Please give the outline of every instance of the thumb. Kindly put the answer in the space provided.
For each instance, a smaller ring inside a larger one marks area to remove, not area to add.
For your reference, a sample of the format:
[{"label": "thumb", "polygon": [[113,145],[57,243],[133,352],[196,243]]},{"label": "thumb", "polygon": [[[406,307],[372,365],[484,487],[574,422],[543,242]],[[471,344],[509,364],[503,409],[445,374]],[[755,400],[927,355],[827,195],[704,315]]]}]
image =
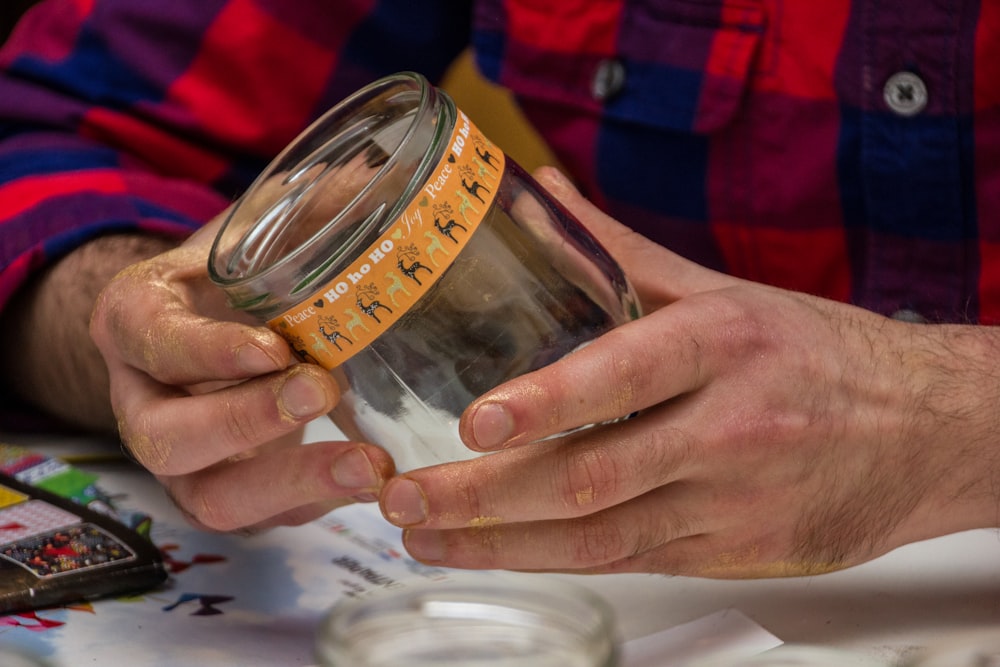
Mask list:
[{"label": "thumb", "polygon": [[542,167],[534,172],[535,179],[547,191],[600,242],[620,265],[640,296],[647,311],[653,310],[690,294],[731,286],[741,281],[701,266],[651,241],[603,212],[581,194],[561,171],[553,167]]}]

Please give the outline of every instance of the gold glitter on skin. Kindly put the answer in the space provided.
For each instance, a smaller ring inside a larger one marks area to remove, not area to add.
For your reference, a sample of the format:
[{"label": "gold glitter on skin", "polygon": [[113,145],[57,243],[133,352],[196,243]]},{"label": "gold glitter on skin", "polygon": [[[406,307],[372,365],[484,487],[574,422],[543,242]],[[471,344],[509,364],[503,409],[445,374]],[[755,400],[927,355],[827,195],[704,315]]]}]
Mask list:
[{"label": "gold glitter on skin", "polygon": [[490,530],[485,526],[477,535],[484,551],[488,553],[499,554],[503,553],[503,543],[501,531]]},{"label": "gold glitter on skin", "polygon": [[142,466],[155,473],[165,473],[170,460],[171,446],[161,441],[157,442],[149,435],[151,429],[147,423],[136,429],[131,429],[125,419],[118,419],[118,431],[124,442],[127,441],[126,449]]},{"label": "gold glitter on skin", "polygon": [[579,506],[585,506],[593,504],[596,499],[596,494],[592,486],[586,489],[577,491],[575,495],[576,499],[576,504]]},{"label": "gold glitter on skin", "polygon": [[818,575],[835,571],[843,568],[833,563],[785,562],[758,563],[760,555],[759,547],[755,546],[745,550],[722,553],[715,558],[715,562],[698,569],[697,575],[712,578],[781,578]]},{"label": "gold glitter on skin", "polygon": [[737,578],[744,579],[783,578],[809,576],[829,573],[842,569],[842,566],[831,564],[792,562],[762,563],[740,567],[732,567],[716,566],[704,568],[698,571],[698,576],[704,576],[710,578]]},{"label": "gold glitter on skin", "polygon": [[503,522],[502,518],[498,516],[491,517],[476,517],[471,519],[467,524],[468,527],[473,528],[482,528],[494,526],[502,524]]},{"label": "gold glitter on skin", "polygon": [[[469,474],[466,466],[458,465],[454,466],[447,466],[439,470],[438,474],[446,478],[451,488],[458,488],[467,483]],[[476,528],[482,528],[502,524],[505,520],[500,516],[478,516],[464,521],[466,526]],[[434,515],[440,520],[451,524],[455,524],[464,520],[464,515],[456,511]]]}]

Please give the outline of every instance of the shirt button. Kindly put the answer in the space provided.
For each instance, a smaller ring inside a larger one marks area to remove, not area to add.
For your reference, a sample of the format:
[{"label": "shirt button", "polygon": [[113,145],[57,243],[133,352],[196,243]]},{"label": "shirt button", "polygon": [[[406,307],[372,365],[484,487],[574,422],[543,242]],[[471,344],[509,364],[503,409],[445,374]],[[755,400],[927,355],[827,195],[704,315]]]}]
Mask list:
[{"label": "shirt button", "polygon": [[625,68],[622,62],[616,59],[604,59],[598,65],[591,83],[591,94],[594,99],[603,102],[612,98],[623,90],[626,80]]},{"label": "shirt button", "polygon": [[883,90],[885,102],[891,110],[902,116],[912,116],[918,114],[927,106],[928,94],[924,81],[913,72],[901,71],[891,76],[886,83]]},{"label": "shirt button", "polygon": [[927,320],[919,313],[911,309],[904,309],[906,308],[895,311],[891,316],[892,319],[903,322],[919,324],[927,323]]}]

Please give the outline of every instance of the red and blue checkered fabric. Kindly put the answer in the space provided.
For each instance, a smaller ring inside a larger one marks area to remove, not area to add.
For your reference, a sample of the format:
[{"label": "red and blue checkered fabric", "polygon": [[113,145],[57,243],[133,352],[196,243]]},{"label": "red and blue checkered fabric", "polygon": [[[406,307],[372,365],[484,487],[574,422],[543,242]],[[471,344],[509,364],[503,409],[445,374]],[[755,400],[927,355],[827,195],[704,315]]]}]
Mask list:
[{"label": "red and blue checkered fabric", "polygon": [[[183,235],[219,211],[307,123],[339,99],[378,76],[410,68],[437,79],[457,53],[471,42],[483,73],[514,91],[525,111],[584,190],[608,212],[649,237],[704,264],[747,278],[850,302],[887,314],[908,309],[932,321],[1000,322],[1000,3],[987,0],[495,0],[464,3],[454,0],[45,0],[26,17],[0,56],[0,303],[34,270],[95,235],[137,229]],[[886,98],[886,83],[899,72],[914,74],[926,89],[926,106],[911,113],[898,113]]]}]

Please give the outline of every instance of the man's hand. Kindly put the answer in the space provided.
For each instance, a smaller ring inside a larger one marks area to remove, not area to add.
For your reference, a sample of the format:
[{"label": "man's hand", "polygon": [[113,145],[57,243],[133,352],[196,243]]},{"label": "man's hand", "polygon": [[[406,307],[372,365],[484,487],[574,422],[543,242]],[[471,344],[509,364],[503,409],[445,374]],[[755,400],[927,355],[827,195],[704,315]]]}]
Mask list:
[{"label": "man's hand", "polygon": [[94,310],[90,331],[109,369],[111,401],[124,445],[142,465],[154,473],[193,523],[216,530],[236,530],[305,522],[353,499],[371,500],[394,469],[390,458],[380,447],[345,442],[298,445],[303,425],[330,411],[339,398],[339,389],[330,374],[316,366],[293,363],[287,343],[268,329],[238,321],[206,274],[208,252],[218,221],[199,231],[180,247],[124,269],[103,290]]},{"label": "man's hand", "polygon": [[[624,266],[649,313],[546,368],[511,381],[475,401],[462,417],[461,434],[471,448],[498,453],[474,460],[412,471],[390,481],[380,497],[384,515],[405,529],[404,541],[411,554],[422,561],[456,567],[599,572],[641,571],[714,577],[788,576],[829,571],[865,561],[905,543],[967,528],[998,525],[1000,372],[995,369],[1000,353],[996,332],[985,327],[902,324],[861,309],[731,278],[699,267],[638,236],[594,209],[561,176],[541,173],[542,183],[585,223]],[[542,440],[584,425],[637,413],[634,418]]]}]

